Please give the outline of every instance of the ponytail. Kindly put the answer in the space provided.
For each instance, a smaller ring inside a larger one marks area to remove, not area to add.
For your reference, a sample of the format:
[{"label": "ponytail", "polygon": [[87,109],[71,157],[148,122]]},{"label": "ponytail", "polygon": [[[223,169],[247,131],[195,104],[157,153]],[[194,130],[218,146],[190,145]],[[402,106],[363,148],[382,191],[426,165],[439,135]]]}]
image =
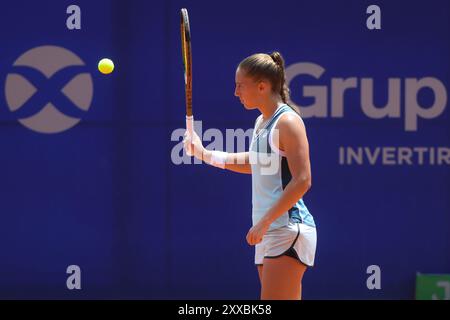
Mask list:
[{"label": "ponytail", "polygon": [[285,72],[285,65],[284,60],[280,53],[276,51],[275,51],[271,53],[270,52],[270,56],[273,60],[280,70],[280,94],[282,101],[286,104],[294,111],[299,114],[300,114],[300,112],[297,107],[291,106],[288,102],[290,99],[290,91],[286,83]]}]

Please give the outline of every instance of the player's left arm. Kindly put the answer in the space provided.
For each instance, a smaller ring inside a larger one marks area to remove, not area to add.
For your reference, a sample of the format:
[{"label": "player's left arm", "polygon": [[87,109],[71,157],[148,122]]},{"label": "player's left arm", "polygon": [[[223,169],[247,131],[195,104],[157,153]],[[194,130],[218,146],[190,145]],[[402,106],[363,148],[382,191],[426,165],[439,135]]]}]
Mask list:
[{"label": "player's left arm", "polygon": [[305,126],[300,117],[288,113],[280,118],[276,128],[279,135],[278,144],[275,137],[274,141],[279,149],[284,151],[292,177],[290,181],[285,188],[281,196],[272,207],[259,222],[259,223],[250,229],[247,238],[248,243],[252,245],[259,243],[272,222],[273,222],[280,216],[294,206],[297,201],[304,196],[311,186],[311,172],[309,154],[309,146]]},{"label": "player's left arm", "polygon": [[[308,191],[311,186],[311,170],[309,154],[309,146],[305,126],[301,118],[293,114],[288,114],[282,116],[278,122],[277,127],[279,135],[279,149],[284,151],[292,177],[291,181],[287,185],[279,199],[264,217],[271,223],[288,210]],[[276,144],[277,139],[274,139]]]}]

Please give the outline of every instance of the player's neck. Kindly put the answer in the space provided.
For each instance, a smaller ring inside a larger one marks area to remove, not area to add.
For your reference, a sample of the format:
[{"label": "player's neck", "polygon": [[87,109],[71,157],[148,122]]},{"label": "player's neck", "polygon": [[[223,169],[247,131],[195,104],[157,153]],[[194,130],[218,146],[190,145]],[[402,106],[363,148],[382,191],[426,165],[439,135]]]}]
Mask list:
[{"label": "player's neck", "polygon": [[263,114],[263,119],[268,119],[272,117],[272,116],[279,107],[285,103],[282,100],[276,99],[274,100],[267,101],[267,103],[265,104],[261,104],[259,107],[260,112]]}]

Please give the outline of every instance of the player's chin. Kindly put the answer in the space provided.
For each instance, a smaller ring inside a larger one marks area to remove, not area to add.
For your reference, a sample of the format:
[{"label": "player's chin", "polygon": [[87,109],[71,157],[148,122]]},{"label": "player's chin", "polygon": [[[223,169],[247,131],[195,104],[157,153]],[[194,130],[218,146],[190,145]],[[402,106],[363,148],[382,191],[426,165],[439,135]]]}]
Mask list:
[{"label": "player's chin", "polygon": [[241,100],[241,102],[243,105],[245,109],[250,110],[257,108]]}]

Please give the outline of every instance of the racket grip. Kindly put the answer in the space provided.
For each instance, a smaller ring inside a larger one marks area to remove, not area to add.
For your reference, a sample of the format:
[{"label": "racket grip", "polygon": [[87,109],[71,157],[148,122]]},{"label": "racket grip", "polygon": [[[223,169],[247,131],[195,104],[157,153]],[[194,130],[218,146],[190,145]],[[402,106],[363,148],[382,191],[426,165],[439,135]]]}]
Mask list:
[{"label": "racket grip", "polygon": [[186,128],[190,135],[192,136],[193,130],[193,125],[194,119],[193,121],[193,116],[186,116]]}]

